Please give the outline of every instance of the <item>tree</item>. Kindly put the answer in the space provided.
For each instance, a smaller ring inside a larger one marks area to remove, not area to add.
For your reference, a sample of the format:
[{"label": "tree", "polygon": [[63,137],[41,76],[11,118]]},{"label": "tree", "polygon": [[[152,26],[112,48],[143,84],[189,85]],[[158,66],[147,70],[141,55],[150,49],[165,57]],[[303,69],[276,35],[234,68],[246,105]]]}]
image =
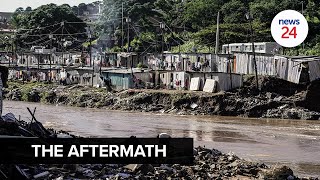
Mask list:
[{"label": "tree", "polygon": [[54,4],[48,4],[40,7],[28,13],[21,12],[20,10],[15,12],[13,16],[15,22],[15,26],[18,30],[17,35],[17,40],[20,47],[25,48],[29,48],[35,45],[42,45],[47,46],[50,40],[49,38],[49,34],[53,34],[55,39],[54,38],[53,43],[57,48],[61,43],[61,39],[67,38],[78,39],[75,44],[80,43],[86,39],[85,29],[86,25],[82,20],[75,16],[70,7],[66,6],[67,5],[58,6]]},{"label": "tree", "polygon": [[181,19],[182,19],[181,13],[183,9],[182,2],[180,2],[173,0],[158,0],[153,4],[155,4],[155,8],[158,10],[160,10],[162,18],[163,18],[168,25],[173,26],[171,27],[177,26],[182,23]]},{"label": "tree", "polygon": [[25,12],[31,12],[32,10],[32,9],[29,5],[25,10]]},{"label": "tree", "polygon": [[121,18],[121,1],[113,0],[104,0],[103,2],[104,6],[103,10],[102,15],[99,22],[96,25],[96,31],[99,32],[100,36],[105,38],[105,39],[109,41],[109,44],[108,42],[110,48],[115,45],[119,45],[122,43],[120,42],[114,42],[120,40],[115,38],[116,36],[121,37],[121,34],[118,30],[120,26],[122,21]]},{"label": "tree", "polygon": [[[178,3],[172,0],[160,1],[162,0],[139,0],[123,1],[124,13],[124,31],[122,31],[122,2],[114,0],[104,0],[104,4],[103,13],[99,26],[97,26],[98,31],[99,31],[111,40],[112,38],[112,43],[109,44],[112,46],[116,46],[120,47],[122,44],[122,37],[125,46],[127,47],[128,45],[127,33],[128,23],[126,23],[126,19],[128,16],[131,20],[129,25],[130,41],[131,41],[130,45],[134,50],[139,51],[151,51],[155,49],[161,49],[162,35],[161,37],[162,30],[164,31],[165,39],[165,47],[169,46],[174,43],[170,41],[175,41],[172,32],[168,29],[160,29],[160,22],[164,22],[170,25],[176,18],[178,13],[174,10],[176,5]],[[166,3],[170,3],[167,6]]]},{"label": "tree", "polygon": [[78,10],[79,14],[77,15],[82,16],[85,10],[86,12],[87,10],[87,5],[84,3],[82,3],[78,5]]},{"label": "tree", "polygon": [[74,14],[78,16],[79,14],[79,10],[78,6],[74,6],[71,8]]},{"label": "tree", "polygon": [[243,23],[247,20],[245,20],[245,16],[247,9],[245,6],[245,4],[239,0],[231,0],[223,5],[221,8],[221,13],[223,21],[223,23]]},{"label": "tree", "polygon": [[218,1],[214,0],[196,0],[192,1],[188,1],[185,6],[185,8],[183,12],[183,22],[186,26],[191,28],[195,30],[199,30],[203,28],[211,25],[216,23],[217,12],[219,11],[219,5]]},{"label": "tree", "polygon": [[19,9],[18,7],[12,16],[11,20],[11,24],[16,27],[20,27],[21,25],[21,23],[23,23],[25,16],[24,12],[25,12],[23,8],[21,7],[19,7]]},{"label": "tree", "polygon": [[[163,31],[165,43],[165,49],[170,49],[170,46],[175,46],[185,43],[187,47],[197,45],[198,47],[211,46],[215,43],[217,14],[220,10],[220,36],[221,44],[227,43],[250,42],[250,31],[248,22],[245,17],[245,14],[250,11],[253,16],[253,24],[255,41],[274,41],[270,32],[270,26],[272,21],[276,14],[283,10],[290,9],[301,11],[301,0],[267,0],[263,1],[259,0],[132,0],[128,1],[122,0],[103,0],[104,7],[102,16],[100,20],[96,25],[96,32],[99,32],[101,36],[105,37],[109,40],[108,47],[119,50],[123,40],[125,46],[128,46],[127,35],[127,24],[124,19],[124,32],[121,27],[122,21],[122,1],[124,5],[124,18],[128,17],[132,18],[129,27],[131,45],[136,51],[145,52],[157,50],[161,49],[162,35]],[[306,51],[300,51],[301,53],[320,52],[320,51],[313,48],[319,48],[320,34],[320,2],[317,0],[304,1],[304,13],[309,23],[309,34],[305,42]],[[166,25],[165,29],[159,29],[159,23],[163,21]],[[87,8],[92,9],[93,5],[88,5]],[[92,3],[96,6],[98,4]]]},{"label": "tree", "polygon": [[59,7],[64,8],[70,10],[71,8],[72,7],[68,4],[63,4]]}]

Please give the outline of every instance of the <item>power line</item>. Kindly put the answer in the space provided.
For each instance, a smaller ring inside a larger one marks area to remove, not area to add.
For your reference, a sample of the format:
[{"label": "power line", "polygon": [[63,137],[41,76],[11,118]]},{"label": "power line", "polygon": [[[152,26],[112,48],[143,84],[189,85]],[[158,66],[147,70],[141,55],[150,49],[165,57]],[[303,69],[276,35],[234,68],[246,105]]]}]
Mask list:
[{"label": "power line", "polygon": [[68,34],[70,38],[71,37],[74,41],[81,42],[83,41],[80,41],[76,38],[73,37],[71,33],[68,33],[70,32],[66,29],[68,28],[64,28]]},{"label": "power line", "polygon": [[[64,36],[73,35],[77,35],[86,34],[86,32],[82,32],[84,33],[80,33],[66,34],[53,34],[55,33],[46,34],[32,35],[27,35],[27,37],[32,37],[47,36],[51,35],[58,36]],[[20,35],[22,34],[18,34],[16,35]]]},{"label": "power line", "polygon": [[[41,38],[32,42],[25,43],[23,44],[29,45],[40,42],[41,41],[47,38],[47,36],[51,35],[49,34],[45,35],[41,35],[46,37],[42,38]],[[59,28],[52,32],[51,34],[52,34],[58,31],[61,27],[59,27]]]},{"label": "power line", "polygon": [[[170,27],[165,23],[164,23],[167,28],[169,29],[172,34],[174,33]],[[151,18],[159,23],[162,23],[156,19],[152,17],[149,18]],[[176,37],[179,39],[183,42],[185,43],[185,40],[184,40],[179,37]],[[175,40],[173,41],[176,41],[180,46],[180,43]],[[173,37],[172,39],[174,39]]]},{"label": "power line", "polygon": [[146,50],[141,53],[142,54],[146,53],[149,48],[153,46],[153,44],[149,45],[149,46]]},{"label": "power line", "polygon": [[[153,44],[161,43],[163,41],[151,40],[154,42],[150,42],[145,40],[139,39],[141,40],[148,43]],[[137,31],[134,27],[135,26],[130,25],[133,27],[132,30],[133,28],[137,36],[138,35],[141,39],[141,33]]]},{"label": "power line", "polygon": [[[64,21],[65,23],[70,24],[87,24],[87,22],[74,22]],[[60,22],[60,24],[61,24],[61,23]]]},{"label": "power line", "polygon": [[42,27],[38,27],[30,29],[19,29],[17,30],[27,31],[40,29],[44,29],[50,27],[60,24],[62,24],[60,23],[62,22],[58,23],[46,26]]}]

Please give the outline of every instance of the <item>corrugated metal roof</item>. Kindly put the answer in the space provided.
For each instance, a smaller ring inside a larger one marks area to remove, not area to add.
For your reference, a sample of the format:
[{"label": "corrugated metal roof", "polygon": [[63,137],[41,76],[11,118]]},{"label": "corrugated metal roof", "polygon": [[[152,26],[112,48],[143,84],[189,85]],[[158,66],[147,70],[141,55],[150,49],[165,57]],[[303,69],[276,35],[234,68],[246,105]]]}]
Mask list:
[{"label": "corrugated metal roof", "polygon": [[282,55],[278,55],[274,57],[286,58],[296,61],[298,60],[303,61],[307,61],[320,60],[320,57],[318,56],[290,56]]},{"label": "corrugated metal roof", "polygon": [[124,74],[139,73],[145,72],[149,72],[149,70],[143,70],[139,68],[135,68],[131,69],[116,69],[103,71],[103,73],[109,73]]},{"label": "corrugated metal roof", "polygon": [[[75,70],[82,71],[80,70],[87,71],[92,71],[93,70],[93,67],[76,67]],[[117,68],[103,67],[102,66],[101,71],[104,71],[116,69]],[[97,67],[94,68],[95,70],[98,69],[100,70],[100,67],[97,68]]]},{"label": "corrugated metal roof", "polygon": [[129,53],[124,52],[116,54],[120,57],[128,57],[133,56],[138,54],[135,53],[130,53],[132,52]]}]

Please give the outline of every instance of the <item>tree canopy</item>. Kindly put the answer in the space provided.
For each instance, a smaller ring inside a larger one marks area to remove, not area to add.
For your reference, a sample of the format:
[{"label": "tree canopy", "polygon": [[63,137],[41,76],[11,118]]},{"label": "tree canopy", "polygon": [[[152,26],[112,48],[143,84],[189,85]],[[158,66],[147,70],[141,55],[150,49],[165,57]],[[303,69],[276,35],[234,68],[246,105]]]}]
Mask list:
[{"label": "tree canopy", "polygon": [[[130,46],[135,50],[142,51],[150,51],[159,50],[161,46],[162,36],[162,31],[164,35],[165,50],[172,50],[180,44],[182,46],[191,44],[202,47],[209,46],[213,47],[215,43],[216,24],[218,11],[220,14],[220,44],[227,43],[246,42],[250,41],[249,21],[244,17],[246,13],[250,12],[253,17],[253,22],[255,41],[273,41],[270,31],[270,27],[272,20],[276,14],[283,10],[290,9],[301,11],[303,5],[305,15],[309,23],[310,33],[305,43],[306,47],[304,51],[300,51],[301,54],[309,54],[312,52],[319,52],[310,50],[320,46],[320,44],[317,46],[320,35],[319,29],[320,23],[320,2],[315,0],[302,1],[298,0],[267,0],[263,1],[257,0],[128,0],[130,1],[103,0],[104,6],[103,15],[96,30],[102,34],[110,40],[108,46],[119,51],[122,44],[122,36],[126,48],[128,46],[127,35],[127,31],[128,23],[124,22],[124,31],[122,31],[122,1],[124,5],[124,18],[130,17],[132,21],[129,25]],[[160,22],[164,22],[167,26],[163,29],[160,29]]]},{"label": "tree canopy", "polygon": [[[263,1],[257,0],[103,0],[102,16],[95,24],[94,34],[102,39],[107,41],[107,47],[113,51],[125,51],[129,45],[132,51],[145,52],[161,51],[162,49],[172,51],[182,50],[188,52],[196,47],[199,52],[211,50],[213,53],[216,34],[217,15],[220,11],[220,44],[242,42],[246,42],[250,41],[250,34],[249,23],[244,15],[249,12],[253,17],[254,37],[255,41],[273,41],[270,31],[270,27],[272,20],[276,14],[283,10],[290,9],[296,10],[301,12],[303,7],[303,13],[307,19],[309,24],[309,34],[305,42],[305,48],[299,47],[286,51],[288,53],[310,54],[319,55],[320,39],[320,2],[315,0],[302,1],[298,0],[267,0]],[[85,26],[77,16],[83,16],[85,11],[91,14],[99,13],[100,3],[99,1],[88,4],[82,3],[77,6],[62,5],[58,6],[53,4],[45,5],[33,10],[29,7],[25,9],[19,7],[14,14],[12,20],[12,24],[19,29],[18,36],[22,47],[31,45],[35,41],[41,44],[45,44],[49,40],[40,34],[61,33],[80,34],[75,37],[68,37],[70,38],[85,39],[84,30]],[[61,22],[80,22],[77,24],[70,24],[66,23],[61,27]],[[41,28],[41,27],[51,26],[47,28]],[[159,25],[164,23],[164,27]],[[131,21],[127,22],[128,17]]]},{"label": "tree canopy", "polygon": [[86,24],[73,13],[72,9],[69,5],[65,4],[60,6],[53,4],[47,4],[33,10],[29,8],[25,10],[22,8],[18,8],[13,15],[12,19],[12,23],[17,30],[16,37],[16,42],[20,48],[29,48],[32,46],[49,46],[49,41],[51,44],[50,34],[53,34],[52,40],[53,45],[62,49],[62,45],[63,41],[69,39],[74,42],[73,47],[79,46],[82,42],[86,40],[86,29],[85,31]]}]

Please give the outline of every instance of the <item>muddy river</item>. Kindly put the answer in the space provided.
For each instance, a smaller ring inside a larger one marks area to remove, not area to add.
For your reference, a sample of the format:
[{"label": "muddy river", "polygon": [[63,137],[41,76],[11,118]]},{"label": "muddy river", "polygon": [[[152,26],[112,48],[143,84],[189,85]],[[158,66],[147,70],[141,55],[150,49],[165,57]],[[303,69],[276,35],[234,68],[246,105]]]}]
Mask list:
[{"label": "muddy river", "polygon": [[31,115],[27,111],[26,107],[32,108],[37,107],[36,114],[36,118],[43,123],[45,127],[64,130],[77,135],[95,137],[128,137],[132,135],[139,137],[154,137],[159,133],[164,132],[172,134],[175,137],[193,137],[195,145],[205,145],[206,147],[215,148],[227,153],[230,151],[243,158],[248,160],[265,162],[270,165],[288,165],[294,170],[295,175],[304,176],[320,176],[320,121],[269,120],[267,119],[247,119],[235,117],[203,116],[178,116],[159,114],[155,114],[124,112],[103,110],[44,105],[31,103],[4,101],[4,113],[11,112],[25,120],[31,119]]}]

